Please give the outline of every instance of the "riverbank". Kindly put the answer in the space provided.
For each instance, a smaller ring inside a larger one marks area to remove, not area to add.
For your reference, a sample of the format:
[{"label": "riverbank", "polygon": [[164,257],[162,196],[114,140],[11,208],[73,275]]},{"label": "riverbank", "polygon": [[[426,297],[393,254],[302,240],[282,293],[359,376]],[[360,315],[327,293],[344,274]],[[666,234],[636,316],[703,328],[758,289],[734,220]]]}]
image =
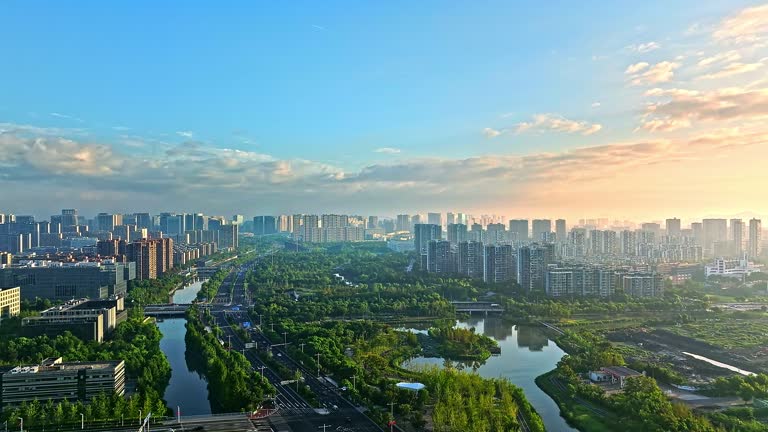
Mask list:
[{"label": "riverbank", "polygon": [[552,370],[535,378],[535,382],[537,386],[553,400],[559,407],[561,417],[571,426],[581,431],[598,432],[612,432],[620,429],[620,425],[614,417],[585,401],[581,401],[571,397],[563,386],[557,379],[556,374],[556,370]]}]

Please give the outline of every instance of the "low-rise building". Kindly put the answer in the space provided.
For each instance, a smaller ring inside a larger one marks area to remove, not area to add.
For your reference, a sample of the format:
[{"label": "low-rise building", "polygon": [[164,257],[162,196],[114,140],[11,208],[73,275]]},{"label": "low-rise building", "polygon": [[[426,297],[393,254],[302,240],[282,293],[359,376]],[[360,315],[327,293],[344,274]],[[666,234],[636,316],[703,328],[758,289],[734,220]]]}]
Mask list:
[{"label": "low-rise building", "polygon": [[644,374],[630,368],[622,366],[611,366],[609,367],[603,367],[598,371],[590,371],[590,379],[594,382],[608,382],[614,384],[618,383],[620,388],[624,388],[628,379],[633,377],[644,376]]},{"label": "low-rise building", "polygon": [[20,312],[20,288],[18,287],[10,288],[0,289],[0,322],[5,319],[18,316]]},{"label": "low-rise building", "polygon": [[81,339],[102,342],[105,336],[111,332],[119,323],[127,319],[127,313],[122,295],[107,299],[87,299],[71,300],[41,312],[40,316],[23,318],[21,331],[24,336],[31,337],[42,335],[47,335],[53,337],[65,331],[69,331]]},{"label": "low-rise building", "polygon": [[87,401],[100,394],[116,394],[122,396],[125,392],[125,361],[77,362],[64,363],[60,357],[47,359],[38,365],[10,366],[0,367],[0,408],[13,407],[23,403],[37,400],[43,402],[49,400],[56,402],[66,400],[73,401]]}]

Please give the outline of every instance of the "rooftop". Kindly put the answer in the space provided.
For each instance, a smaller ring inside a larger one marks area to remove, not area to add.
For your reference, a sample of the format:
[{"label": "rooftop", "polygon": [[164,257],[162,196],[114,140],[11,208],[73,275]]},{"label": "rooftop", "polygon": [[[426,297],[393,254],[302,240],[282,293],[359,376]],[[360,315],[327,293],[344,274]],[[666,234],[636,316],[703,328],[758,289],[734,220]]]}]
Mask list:
[{"label": "rooftop", "polygon": [[612,375],[622,377],[627,377],[640,376],[643,374],[628,367],[622,366],[610,366],[606,367],[602,367],[601,370]]},{"label": "rooftop", "polygon": [[21,365],[13,367],[11,366],[0,367],[0,374],[8,374],[12,375],[21,374],[29,374],[62,371],[74,371],[86,369],[91,370],[112,370],[119,366],[123,361],[76,362],[70,362],[66,363],[60,358],[49,358],[44,360],[38,365]]}]

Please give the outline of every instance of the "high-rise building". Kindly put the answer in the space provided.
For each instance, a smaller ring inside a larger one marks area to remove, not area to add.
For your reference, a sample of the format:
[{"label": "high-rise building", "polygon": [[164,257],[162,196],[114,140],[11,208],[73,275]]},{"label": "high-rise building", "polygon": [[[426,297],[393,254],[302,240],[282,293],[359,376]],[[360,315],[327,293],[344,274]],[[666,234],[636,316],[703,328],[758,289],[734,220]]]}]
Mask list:
[{"label": "high-rise building", "polygon": [[543,289],[545,274],[548,265],[554,261],[554,244],[539,244],[535,243],[530,245],[524,246],[518,249],[517,260],[517,281],[526,292],[536,289]]},{"label": "high-rise building", "polygon": [[442,231],[440,226],[431,224],[416,224],[414,227],[414,245],[415,249],[418,254],[427,254],[427,247],[430,241],[435,240],[440,240]]},{"label": "high-rise building", "polygon": [[452,252],[451,245],[448,241],[440,240],[431,240],[427,246],[427,271],[433,273],[438,273],[447,274],[456,272],[456,262],[455,264],[456,253]]},{"label": "high-rise building", "polygon": [[[652,234],[654,241],[661,238],[661,225],[658,223],[643,223],[641,226],[641,231]],[[649,242],[652,243],[654,242]]]},{"label": "high-rise building", "polygon": [[749,220],[749,227],[748,248],[747,252],[750,257],[758,257],[761,252],[761,234],[762,236],[761,220],[754,218]]},{"label": "high-rise building", "polygon": [[77,209],[63,209],[61,212],[61,224],[64,231],[67,232],[73,231],[73,228],[78,226],[78,213]]},{"label": "high-rise building", "polygon": [[428,213],[427,216],[427,222],[428,224],[432,224],[442,226],[442,218],[441,213]]},{"label": "high-rise building", "polygon": [[744,252],[744,242],[745,226],[744,222],[740,219],[730,219],[730,239],[732,251],[734,256],[741,257]]},{"label": "high-rise building", "polygon": [[457,223],[456,222],[456,218],[454,213],[452,212],[448,212],[446,215],[446,224],[448,225]]},{"label": "high-rise building", "polygon": [[463,241],[458,244],[458,272],[473,278],[482,278],[484,273],[484,247],[481,242],[467,241]]},{"label": "high-rise building", "polygon": [[529,238],[529,221],[525,219],[519,219],[515,220],[509,220],[509,230],[512,236],[512,240],[523,242],[527,241]]},{"label": "high-rise building", "polygon": [[411,231],[412,226],[411,225],[411,216],[406,214],[397,215],[396,222],[396,231]]},{"label": "high-rise building", "polygon": [[671,238],[676,239],[681,238],[681,223],[680,219],[676,218],[672,218],[670,219],[666,219],[665,230],[666,228],[666,235]]},{"label": "high-rise building", "polygon": [[557,219],[555,222],[556,240],[561,243],[566,241],[567,237],[567,228],[565,219]]},{"label": "high-rise building", "polygon": [[501,223],[489,223],[486,228],[486,231],[483,237],[483,241],[487,244],[496,244],[503,243],[507,242],[507,235],[506,228],[505,224]]},{"label": "high-rise building", "polygon": [[452,223],[447,226],[447,239],[451,244],[455,245],[468,240],[467,226],[463,224],[458,224]]},{"label": "high-rise building", "polygon": [[350,226],[349,217],[348,215],[326,214],[321,215],[321,227],[325,229],[330,228],[342,228]]},{"label": "high-rise building", "polygon": [[239,235],[239,229],[238,225],[233,225],[224,225],[219,228],[219,249],[237,249],[238,245]]},{"label": "high-rise building", "polygon": [[505,245],[486,245],[483,249],[484,253],[483,260],[483,281],[489,283],[499,283],[514,280],[516,276],[516,259],[512,245],[507,244]]},{"label": "high-rise building", "polygon": [[157,268],[157,242],[150,240],[140,240],[126,245],[126,253],[128,260],[136,263],[136,279],[142,280],[147,279],[156,279],[158,275]]},{"label": "high-rise building", "polygon": [[253,233],[257,235],[264,235],[275,234],[277,231],[276,220],[274,216],[257,216],[253,218]]},{"label": "high-rise building", "polygon": [[[152,219],[150,214],[148,213],[137,213],[135,214],[136,218],[136,223],[139,228],[144,228],[148,229],[152,228]],[[203,229],[199,227],[195,229]]]},{"label": "high-rise building", "polygon": [[378,221],[378,217],[376,216],[368,216],[367,224],[367,228],[370,229],[374,229],[378,228],[379,223]]},{"label": "high-rise building", "polygon": [[704,253],[708,256],[713,256],[714,252],[715,243],[724,243],[728,241],[727,219],[703,219],[703,245]]},{"label": "high-rise building", "polygon": [[551,220],[547,219],[537,219],[532,222],[532,237],[534,242],[540,242],[544,240],[544,235],[548,234],[552,232],[552,227]]},{"label": "high-rise building", "polygon": [[[292,223],[293,219],[290,215],[280,215],[277,219],[277,231],[283,233],[289,233],[293,231],[292,227]],[[255,227],[254,230],[255,232]]]}]

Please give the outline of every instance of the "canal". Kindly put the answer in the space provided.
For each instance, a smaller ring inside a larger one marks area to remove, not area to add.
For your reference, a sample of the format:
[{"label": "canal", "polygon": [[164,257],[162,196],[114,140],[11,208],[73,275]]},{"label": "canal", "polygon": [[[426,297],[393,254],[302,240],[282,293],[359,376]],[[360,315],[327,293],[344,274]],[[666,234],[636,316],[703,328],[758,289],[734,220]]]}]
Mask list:
[{"label": "canal", "polygon": [[[560,411],[556,403],[534,383],[536,377],[555,368],[557,363],[565,353],[553,341],[549,339],[541,327],[535,326],[522,326],[505,323],[499,318],[488,317],[479,319],[474,318],[464,321],[457,321],[457,327],[467,328],[474,327],[476,331],[496,340],[501,348],[501,355],[490,357],[483,365],[477,367],[477,371],[482,377],[493,378],[504,377],[523,389],[527,398],[542,418],[547,431],[552,432],[568,432],[577,430],[568,425],[560,415]],[[404,367],[417,367],[421,365],[433,365],[442,366],[446,362],[441,358],[430,358],[418,357],[405,362]]]},{"label": "canal", "polygon": [[[161,349],[168,359],[172,369],[171,379],[164,395],[164,399],[175,414],[178,406],[183,416],[211,414],[212,410],[208,395],[207,381],[199,374],[191,370],[187,363],[185,342],[186,328],[186,320],[182,318],[164,319],[157,324],[163,336],[160,342]],[[196,281],[175,292],[173,296],[173,303],[189,303],[194,300],[202,285],[202,281]]]}]

